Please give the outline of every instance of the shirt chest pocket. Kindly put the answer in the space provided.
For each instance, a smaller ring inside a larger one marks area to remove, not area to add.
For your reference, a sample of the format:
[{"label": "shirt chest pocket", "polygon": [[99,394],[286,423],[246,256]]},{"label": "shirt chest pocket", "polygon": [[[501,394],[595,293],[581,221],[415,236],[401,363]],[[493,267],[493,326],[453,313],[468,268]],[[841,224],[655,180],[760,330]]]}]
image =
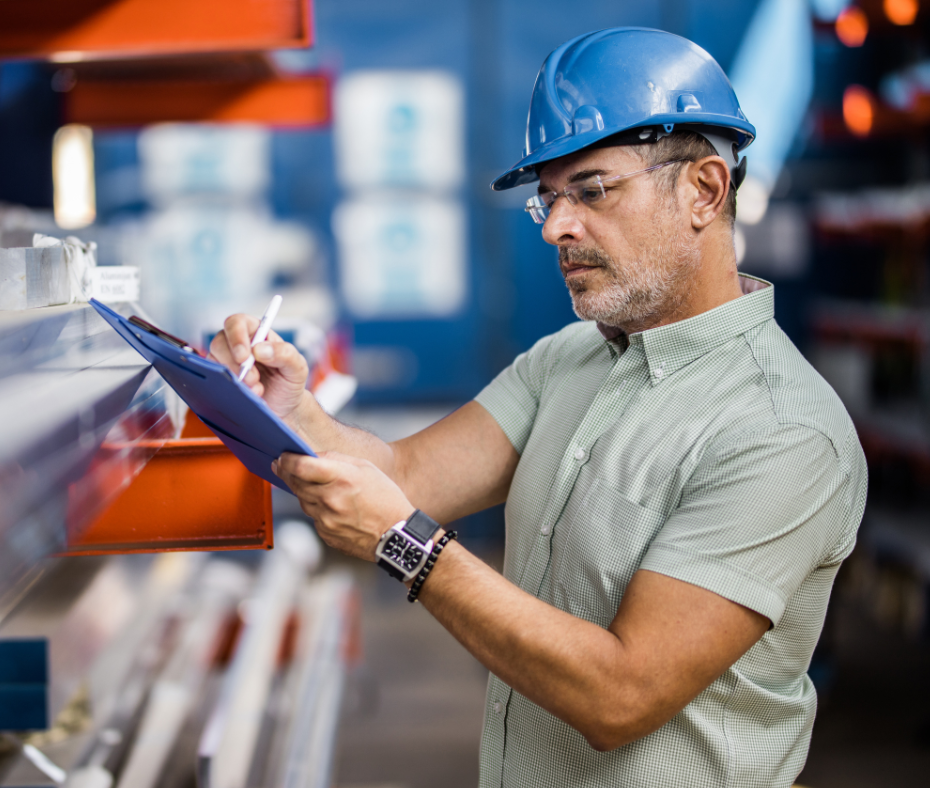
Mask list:
[{"label": "shirt chest pocket", "polygon": [[665,514],[647,509],[629,500],[618,490],[609,486],[601,479],[592,476],[585,480],[583,471],[553,534],[551,566],[554,601],[559,608],[606,628],[614,618],[626,587],[639,566],[646,551],[665,520]]}]

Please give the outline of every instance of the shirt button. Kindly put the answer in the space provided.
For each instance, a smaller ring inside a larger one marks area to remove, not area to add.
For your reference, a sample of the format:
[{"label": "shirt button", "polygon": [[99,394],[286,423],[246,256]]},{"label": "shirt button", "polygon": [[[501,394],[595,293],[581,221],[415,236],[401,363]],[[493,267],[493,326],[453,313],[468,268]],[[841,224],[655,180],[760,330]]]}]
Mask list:
[{"label": "shirt button", "polygon": [[499,714],[501,713],[503,709],[503,705],[500,701],[496,701],[493,705],[493,710],[495,714]]},{"label": "shirt button", "polygon": [[540,532],[544,536],[549,534],[551,529],[549,525],[547,524],[542,526],[541,525]]},{"label": "shirt button", "polygon": [[577,448],[574,454],[574,458],[580,462],[585,460],[586,456],[586,451],[582,448]]},{"label": "shirt button", "polygon": [[659,367],[658,367],[653,370],[653,375],[657,378],[661,378],[664,376],[664,372],[663,368]]}]

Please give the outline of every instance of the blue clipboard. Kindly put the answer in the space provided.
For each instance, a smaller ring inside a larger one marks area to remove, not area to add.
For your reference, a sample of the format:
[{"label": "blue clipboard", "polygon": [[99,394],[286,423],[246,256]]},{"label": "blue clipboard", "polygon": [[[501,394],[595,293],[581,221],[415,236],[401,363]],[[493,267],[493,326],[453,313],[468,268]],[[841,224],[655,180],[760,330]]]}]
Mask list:
[{"label": "blue clipboard", "polygon": [[195,413],[251,472],[284,490],[291,492],[285,483],[271,471],[270,464],[284,452],[316,456],[312,449],[272,411],[264,401],[238,380],[227,367],[202,357],[193,350],[175,344],[130,321],[94,298],[89,303],[127,342],[149,362]]}]

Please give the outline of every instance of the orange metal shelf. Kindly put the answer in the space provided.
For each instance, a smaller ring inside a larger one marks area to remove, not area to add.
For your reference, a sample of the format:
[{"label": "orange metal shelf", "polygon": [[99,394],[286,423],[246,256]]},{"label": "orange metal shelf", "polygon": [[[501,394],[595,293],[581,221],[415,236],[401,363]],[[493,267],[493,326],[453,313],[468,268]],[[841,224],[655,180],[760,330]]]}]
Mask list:
[{"label": "orange metal shelf", "polygon": [[78,77],[75,85],[64,97],[64,113],[67,121],[98,127],[136,126],[159,122],[253,122],[292,127],[323,125],[331,120],[330,84],[326,75],[232,79],[98,79]]},{"label": "orange metal shelf", "polygon": [[[155,453],[139,474],[101,515],[88,526],[67,528],[67,548],[62,555],[86,555],[187,550],[271,549],[273,545],[271,487],[269,483],[250,473],[220,441],[212,436],[152,442]],[[199,421],[189,420],[184,435],[195,436],[208,431]],[[124,447],[104,445],[103,451],[121,452]]]},{"label": "orange metal shelf", "polygon": [[306,47],[312,43],[310,0],[0,0],[0,57],[46,57],[63,60],[188,52],[208,52]]}]

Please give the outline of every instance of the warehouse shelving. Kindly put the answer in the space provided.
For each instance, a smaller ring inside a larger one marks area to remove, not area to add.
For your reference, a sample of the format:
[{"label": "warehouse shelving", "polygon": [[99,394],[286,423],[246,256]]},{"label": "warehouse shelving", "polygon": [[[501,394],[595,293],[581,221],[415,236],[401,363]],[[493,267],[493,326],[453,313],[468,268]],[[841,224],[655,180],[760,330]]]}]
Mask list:
[{"label": "warehouse shelving", "polygon": [[0,58],[37,58],[63,62],[74,62],[91,59],[202,52],[223,52],[306,47],[312,43],[310,3],[306,0],[111,0],[4,0],[0,6]]},{"label": "warehouse shelving", "polygon": [[[229,75],[220,73],[212,78],[198,77],[198,68],[179,78],[161,76],[153,64],[149,78],[77,77],[73,87],[64,95],[64,115],[67,121],[97,128],[139,126],[161,122],[240,122],[263,123],[279,127],[310,127],[328,124],[331,120],[330,79],[327,75],[283,76],[275,74],[261,78],[239,77],[233,67]],[[167,72],[176,73],[177,63],[164,63]]]},{"label": "warehouse shelving", "polygon": [[63,115],[66,121],[100,127],[127,127],[159,122],[256,122],[288,127],[318,126],[331,121],[330,78],[325,74],[282,74],[266,53],[279,49],[307,48],[312,42],[311,8],[309,0],[90,0],[61,1],[5,0],[0,5],[0,57],[44,60],[61,66],[51,83],[63,96]]},{"label": "warehouse shelving", "polygon": [[[27,735],[0,733],[0,786],[60,782],[63,768],[71,783],[128,786],[176,784],[173,777],[212,786],[233,757],[238,765],[223,785],[330,785],[333,744],[346,674],[358,657],[357,606],[352,578],[340,573],[316,574],[321,549],[306,521],[285,525],[275,552],[271,485],[250,473],[186,408],[158,375],[104,323],[90,305],[78,302],[0,314],[0,404],[5,414],[0,433],[0,729],[49,729]],[[306,48],[313,42],[310,0],[3,0],[0,4],[0,58],[44,62],[32,67],[60,95],[61,121],[117,130],[163,122],[254,123],[290,128],[323,126],[331,121],[330,75],[279,70],[273,51]],[[355,380],[337,372],[335,343],[327,340],[312,384],[335,412],[350,394]],[[185,751],[187,731],[207,714],[212,721],[199,755]],[[212,551],[260,550],[233,562]],[[112,304],[123,315],[141,312],[137,304]]]}]

